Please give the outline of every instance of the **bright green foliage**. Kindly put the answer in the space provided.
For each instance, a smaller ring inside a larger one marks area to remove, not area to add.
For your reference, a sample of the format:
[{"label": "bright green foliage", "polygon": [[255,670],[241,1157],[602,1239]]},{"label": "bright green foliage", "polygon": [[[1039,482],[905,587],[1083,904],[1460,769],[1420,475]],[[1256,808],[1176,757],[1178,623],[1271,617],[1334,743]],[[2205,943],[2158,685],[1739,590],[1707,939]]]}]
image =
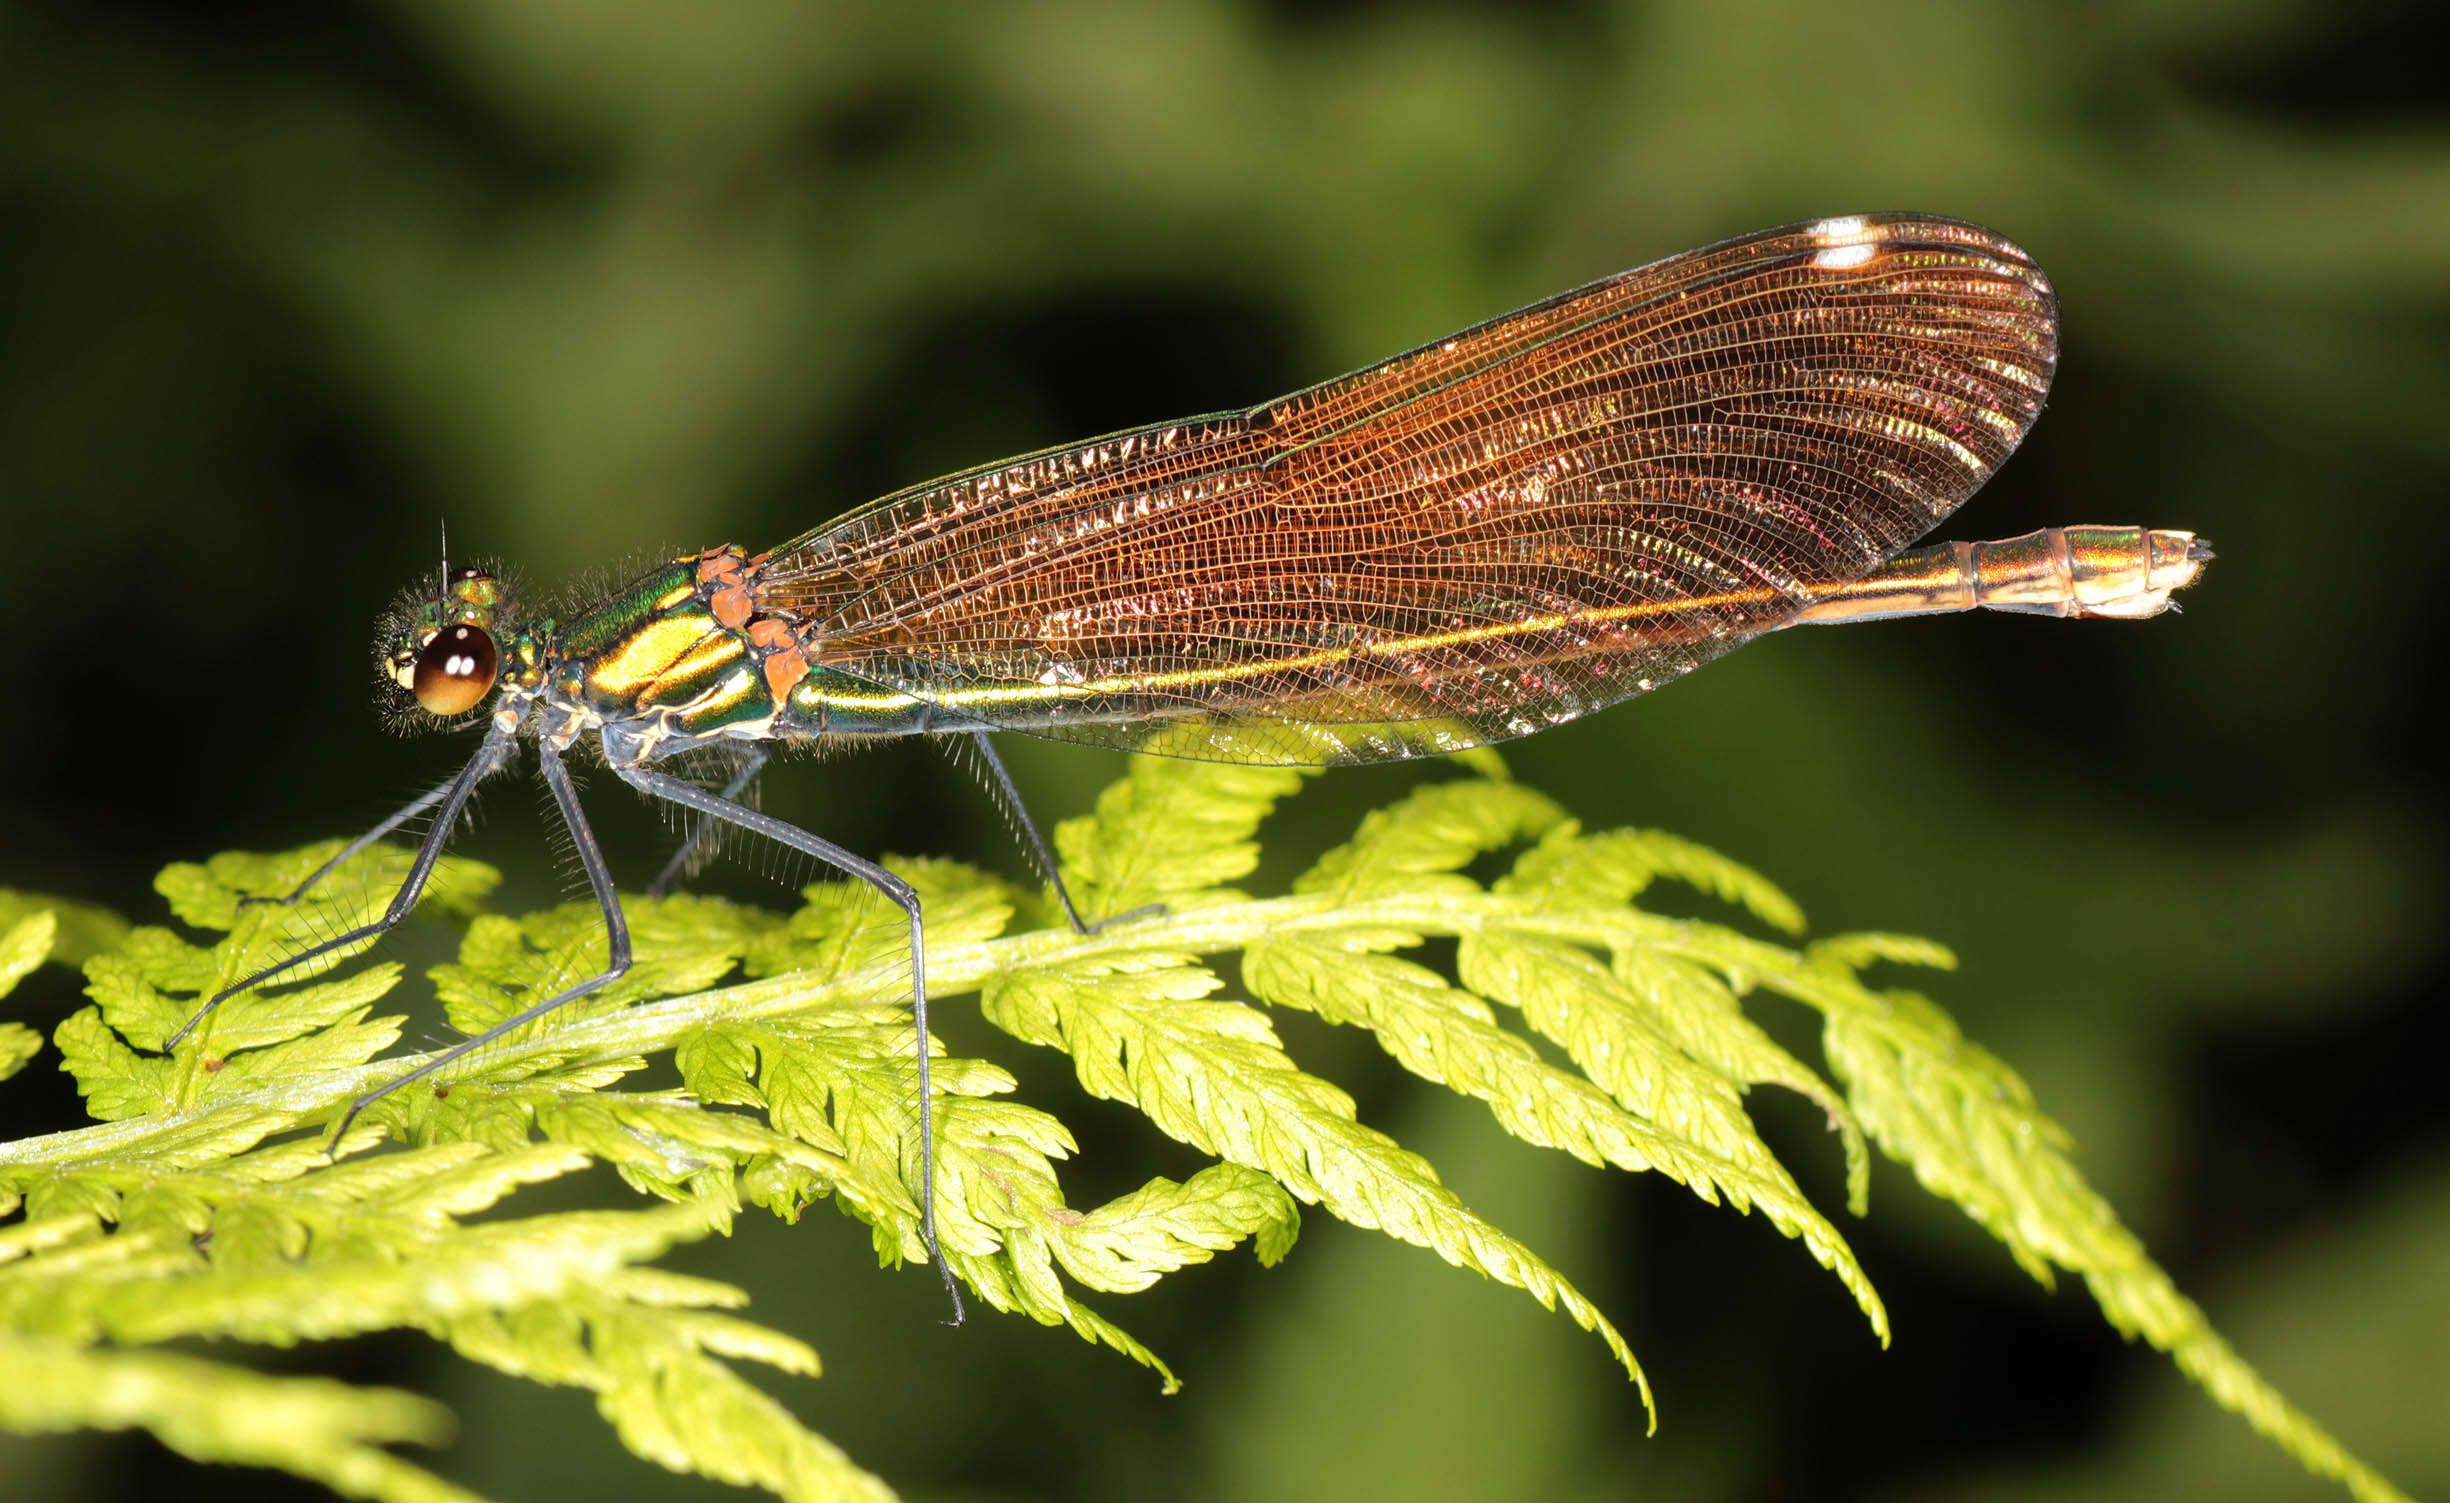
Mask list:
[{"label": "bright green foliage", "polygon": [[[734,1370],[740,1361],[813,1376],[814,1352],[732,1313],[741,1291],[652,1266],[674,1243],[724,1230],[746,1205],[792,1219],[821,1198],[868,1225],[885,1265],[923,1258],[905,928],[898,910],[858,885],[821,883],[787,916],[700,898],[628,901],[638,963],[624,981],[377,1105],[338,1143],[323,1140],[351,1099],[414,1061],[382,1060],[401,1019],[374,1015],[398,968],[333,955],[265,992],[237,996],[165,1055],[167,1038],[220,986],[379,912],[406,858],[369,852],[292,904],[242,901],[286,895],[338,847],[170,868],[158,884],[179,918],[215,944],[8,894],[0,925],[0,993],[62,947],[83,950],[92,1001],[52,1035],[98,1125],[1,1147],[0,1427],[144,1428],[191,1457],[281,1467],[358,1498],[465,1497],[385,1447],[440,1438],[448,1418],[415,1396],[281,1377],[150,1345],[197,1339],[277,1345],[410,1328],[509,1374],[587,1389],[630,1449],[663,1465],[796,1498],[889,1497],[886,1488]],[[2399,1496],[2244,1366],[2083,1183],[2021,1081],[1918,995],[1868,986],[1869,965],[1948,963],[1936,945],[1885,935],[1843,936],[1800,947],[1633,906],[1662,878],[1728,902],[1782,937],[1803,931],[1796,907],[1758,874],[1658,832],[1585,833],[1548,798],[1496,776],[1435,784],[1374,815],[1279,898],[1245,896],[1259,822],[1301,779],[1284,771],[1144,759],[1056,842],[1090,915],[1143,913],[1090,935],[1005,929],[1039,899],[947,861],[898,865],[924,896],[932,997],[977,993],[985,1018],[1016,1040],[1066,1052],[1080,1083],[1215,1161],[1086,1210],[1068,1207],[1058,1171],[1073,1137],[991,1061],[937,1057],[936,1206],[947,1264],[986,1305],[1073,1331],[1174,1376],[1085,1298],[1128,1294],[1248,1241],[1264,1262],[1289,1253],[1307,1203],[1520,1289],[1599,1336],[1649,1394],[1624,1338],[1555,1268],[1464,1204],[1429,1163],[1358,1119],[1352,1098],[1290,1056],[1264,1007],[1364,1029],[1406,1070],[1485,1104],[1504,1132],[1597,1166],[1660,1173],[1709,1202],[1757,1212],[1837,1277],[1883,1340],[1887,1315],[1842,1235],[1762,1143],[1745,1108],[1752,1086],[1778,1084],[1816,1101],[1840,1136],[1858,1215],[1874,1144],[1989,1229],[2036,1278],[2080,1272],[2116,1326],[2166,1350],[2220,1402],[2363,1499]],[[601,966],[605,937],[588,904],[511,918],[475,911],[492,874],[446,861],[434,897],[470,919],[458,959],[433,975],[453,1027],[479,1029]],[[602,1163],[656,1205],[519,1215],[522,1188]],[[1768,996],[1822,1015],[1826,1074],[1779,1046],[1743,1009]],[[669,1048],[684,1089],[619,1090],[623,1078]],[[43,1040],[2,1024],[0,1077],[24,1067]],[[1466,870],[1512,849],[1511,867],[1485,884]],[[1451,940],[1450,970],[1415,952]]]},{"label": "bright green foliage", "polygon": [[48,914],[55,926],[54,937],[48,946],[47,958],[54,963],[72,967],[81,965],[86,959],[119,943],[130,927],[125,919],[105,909],[0,886],[0,934],[11,931],[25,918]]}]

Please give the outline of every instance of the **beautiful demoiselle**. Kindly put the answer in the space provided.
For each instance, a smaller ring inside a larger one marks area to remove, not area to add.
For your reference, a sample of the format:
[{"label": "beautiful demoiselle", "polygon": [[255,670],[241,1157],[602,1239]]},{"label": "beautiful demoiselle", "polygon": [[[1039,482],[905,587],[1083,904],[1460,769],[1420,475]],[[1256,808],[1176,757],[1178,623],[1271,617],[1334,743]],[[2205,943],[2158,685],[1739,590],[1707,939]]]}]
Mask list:
[{"label": "beautiful demoiselle", "polygon": [[[522,614],[494,573],[464,567],[410,593],[385,629],[381,670],[400,711],[446,727],[471,723],[490,695],[481,743],[459,774],[386,819],[305,884],[419,815],[433,815],[405,881],[383,914],[210,997],[181,1039],[228,996],[397,925],[417,902],[474,789],[529,739],[609,934],[605,968],[443,1051],[352,1105],[350,1112],[625,974],[633,958],[624,912],[563,760],[587,740],[621,779],[700,818],[763,835],[873,886],[907,913],[917,1045],[922,1236],[938,1267],[921,903],[910,885],[883,867],[740,801],[775,744],[918,734],[973,737],[1075,926],[1087,930],[986,736],[1001,730],[1190,758],[1282,764],[1360,763],[1446,752],[1541,731],[1660,685],[1759,634],[1789,625],[1986,607],[2067,616],[2150,617],[2210,556],[2191,534],[2124,526],[2053,528],[2008,541],[1904,550],[1975,491],[2017,445],[2041,409],[2057,355],[2056,304],[2047,279],[2018,247],[1971,223],[1899,213],[1812,221],[1725,241],[1567,292],[1345,377],[1249,409],[1145,427],[976,469],[894,494],[762,554],[727,545],[681,555],[609,596],[551,620]],[[697,782],[657,768],[678,753],[714,754],[718,775]]]}]

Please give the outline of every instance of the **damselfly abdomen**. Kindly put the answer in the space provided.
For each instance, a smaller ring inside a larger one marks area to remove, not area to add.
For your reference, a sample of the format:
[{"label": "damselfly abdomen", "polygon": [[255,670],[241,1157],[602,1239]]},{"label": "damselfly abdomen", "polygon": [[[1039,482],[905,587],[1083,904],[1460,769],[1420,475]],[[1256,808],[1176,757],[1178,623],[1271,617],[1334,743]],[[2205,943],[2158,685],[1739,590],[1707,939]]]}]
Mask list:
[{"label": "damselfly abdomen", "polygon": [[[2157,615],[2210,555],[2190,534],[2128,527],[2059,527],[2003,542],[1904,550],[1974,492],[2019,443],[2041,408],[2057,354],[2050,284],[2023,251],[1979,226],[1914,214],[1819,220],[1723,242],[1568,292],[1354,374],[1250,409],[1152,426],[984,467],[892,495],[765,553],[725,545],[686,554],[562,620],[526,618],[492,573],[465,567],[411,596],[388,631],[382,669],[403,711],[447,726],[483,714],[483,739],[464,769],[369,833],[352,851],[431,811],[406,882],[381,917],[215,995],[189,1029],[226,996],[394,926],[413,908],[474,787],[531,740],[610,937],[604,970],[443,1051],[351,1110],[625,974],[632,952],[621,905],[563,762],[589,736],[614,772],[648,796],[781,843],[877,888],[908,913],[922,1146],[933,1142],[921,911],[911,887],[882,867],[740,801],[774,743],[920,734],[975,737],[990,773],[1012,792],[986,733],[1003,730],[1197,759],[1349,764],[1451,751],[1539,731],[1656,687],[1759,634],[1793,624],[1980,608],[2133,618]],[[725,747],[739,751],[727,784],[714,790],[658,769],[675,754]],[[916,1190],[929,1254],[936,1255],[932,1153],[923,1147]],[[1025,812],[1020,823],[1060,896],[1061,878]]]}]

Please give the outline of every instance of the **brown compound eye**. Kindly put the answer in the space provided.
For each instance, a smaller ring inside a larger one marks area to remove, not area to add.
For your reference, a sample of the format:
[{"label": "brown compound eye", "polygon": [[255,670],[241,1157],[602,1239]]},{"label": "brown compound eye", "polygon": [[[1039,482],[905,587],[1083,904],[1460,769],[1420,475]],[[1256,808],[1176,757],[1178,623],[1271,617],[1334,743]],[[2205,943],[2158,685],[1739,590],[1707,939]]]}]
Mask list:
[{"label": "brown compound eye", "polygon": [[438,632],[418,653],[410,677],[410,688],[419,705],[439,718],[457,715],[477,705],[494,684],[498,668],[498,654],[491,636],[481,629],[467,624],[453,624]]}]

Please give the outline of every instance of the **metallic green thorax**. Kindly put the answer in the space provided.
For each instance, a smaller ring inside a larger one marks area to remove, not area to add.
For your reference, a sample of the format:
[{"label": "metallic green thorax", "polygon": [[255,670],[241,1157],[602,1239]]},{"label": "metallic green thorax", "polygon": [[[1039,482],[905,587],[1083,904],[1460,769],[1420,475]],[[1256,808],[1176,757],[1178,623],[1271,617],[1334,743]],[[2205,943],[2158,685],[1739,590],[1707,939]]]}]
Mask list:
[{"label": "metallic green thorax", "polygon": [[685,614],[698,605],[695,572],[687,563],[678,562],[653,570],[575,616],[559,633],[554,646],[558,657],[566,661],[594,659],[617,653],[635,633],[677,612]]},{"label": "metallic green thorax", "polygon": [[736,578],[724,565],[737,559],[737,549],[684,558],[643,576],[574,619],[550,644],[554,698],[577,703],[605,721],[657,721],[663,738],[745,738],[904,734],[930,729],[928,707],[916,698],[820,668],[807,669],[786,623],[749,613],[745,597],[726,601],[723,592]]},{"label": "metallic green thorax", "polygon": [[556,659],[551,686],[558,697],[577,702],[607,720],[657,719],[668,734],[704,737],[737,728],[769,728],[777,709],[745,634],[717,622],[692,562],[678,562],[642,577],[570,622],[551,646]]}]

